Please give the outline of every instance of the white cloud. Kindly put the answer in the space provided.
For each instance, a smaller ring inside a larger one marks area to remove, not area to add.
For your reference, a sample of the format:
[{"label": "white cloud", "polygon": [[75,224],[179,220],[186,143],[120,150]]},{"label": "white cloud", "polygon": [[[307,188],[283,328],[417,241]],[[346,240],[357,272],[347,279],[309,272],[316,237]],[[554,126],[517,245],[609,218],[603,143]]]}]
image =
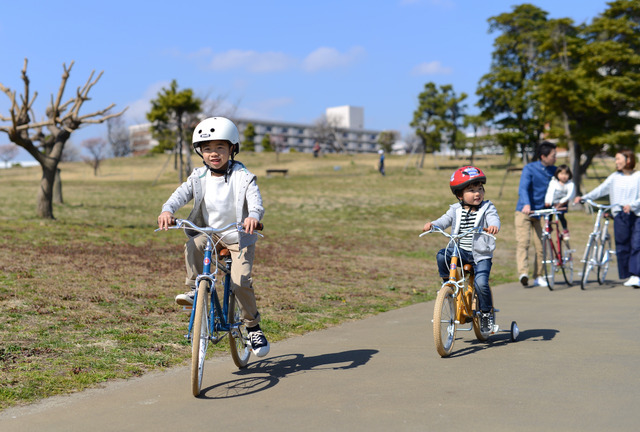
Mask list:
[{"label": "white cloud", "polygon": [[255,73],[261,73],[285,70],[291,67],[296,63],[294,59],[283,53],[279,52],[266,52],[262,53],[251,50],[246,51],[238,50],[230,50],[226,52],[214,55],[210,63],[210,67],[214,70],[225,70],[242,68]]},{"label": "white cloud", "polygon": [[141,98],[127,104],[128,108],[123,116],[127,124],[138,124],[147,123],[146,114],[151,108],[151,100],[156,98],[158,94],[163,88],[167,88],[170,86],[170,82],[166,81],[159,81],[148,86]]},{"label": "white cloud", "polygon": [[341,52],[331,47],[319,47],[302,59],[297,58],[286,53],[273,51],[261,52],[253,50],[245,50],[233,49],[223,52],[214,53],[210,48],[203,48],[197,51],[183,55],[174,51],[169,54],[198,62],[204,59],[208,69],[218,71],[241,70],[257,74],[293,70],[303,70],[309,72],[314,72],[325,69],[333,69],[347,67],[360,60],[365,54],[364,48],[356,46],[345,52]]},{"label": "white cloud", "polygon": [[303,69],[310,72],[314,72],[323,69],[334,69],[348,66],[358,61],[365,53],[364,48],[357,46],[352,48],[347,53],[342,53],[334,48],[328,47],[321,47],[310,53],[303,61]]},{"label": "white cloud", "polygon": [[447,75],[452,73],[452,68],[443,66],[439,61],[433,61],[431,62],[424,62],[419,64],[412,69],[411,72],[412,75]]}]

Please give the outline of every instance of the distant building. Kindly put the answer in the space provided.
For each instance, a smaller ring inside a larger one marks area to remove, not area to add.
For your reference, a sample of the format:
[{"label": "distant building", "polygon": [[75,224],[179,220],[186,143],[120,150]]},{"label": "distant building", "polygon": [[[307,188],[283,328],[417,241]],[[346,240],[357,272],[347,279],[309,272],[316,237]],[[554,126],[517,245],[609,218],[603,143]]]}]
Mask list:
[{"label": "distant building", "polygon": [[326,110],[326,115],[327,119],[331,125],[347,129],[364,129],[364,109],[361,107],[356,107],[347,105],[343,106],[328,108]]},{"label": "distant building", "polygon": [[[287,152],[291,150],[307,153],[311,153],[316,140],[316,125],[310,124],[240,118],[234,118],[242,140],[244,139],[243,132],[249,124],[253,125],[255,131],[254,142],[257,153],[263,151],[262,144],[263,137],[267,134],[280,145],[280,151]],[[335,127],[336,139],[346,151],[353,153],[369,153],[377,151],[380,131],[363,129],[364,121],[363,108],[347,106],[328,108],[326,112],[327,119],[330,125]],[[137,155],[146,153],[158,143],[151,138],[150,123],[129,127],[130,138],[133,154]]]},{"label": "distant building", "polygon": [[151,129],[151,123],[146,123],[144,124],[129,126],[129,137],[132,154],[135,156],[146,154],[154,147],[158,145],[158,141],[152,138]]}]

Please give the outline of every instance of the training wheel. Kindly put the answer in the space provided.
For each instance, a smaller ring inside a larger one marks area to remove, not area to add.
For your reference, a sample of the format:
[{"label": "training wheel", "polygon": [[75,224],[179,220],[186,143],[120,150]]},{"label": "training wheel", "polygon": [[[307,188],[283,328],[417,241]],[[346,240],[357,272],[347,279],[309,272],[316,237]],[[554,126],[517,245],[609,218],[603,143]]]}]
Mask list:
[{"label": "training wheel", "polygon": [[516,322],[514,320],[511,324],[511,340],[515,342],[517,339],[519,335],[519,329]]}]

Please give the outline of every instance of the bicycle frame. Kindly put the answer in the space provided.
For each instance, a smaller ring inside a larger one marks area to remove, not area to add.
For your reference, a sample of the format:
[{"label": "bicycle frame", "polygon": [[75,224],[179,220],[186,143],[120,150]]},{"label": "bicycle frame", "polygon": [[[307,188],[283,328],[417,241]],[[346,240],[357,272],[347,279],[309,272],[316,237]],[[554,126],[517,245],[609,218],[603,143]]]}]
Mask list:
[{"label": "bicycle frame", "polygon": [[[450,257],[449,274],[449,280],[443,283],[443,285],[450,285],[454,287],[454,294],[456,297],[456,319],[457,323],[468,323],[473,320],[472,303],[473,296],[475,289],[473,282],[473,277],[470,264],[463,265],[461,270],[459,263],[460,257],[458,244],[454,242],[454,250]],[[462,331],[472,331],[471,327],[467,329],[464,328],[458,329]]]},{"label": "bicycle frame", "polygon": [[[210,339],[213,343],[217,343],[225,337],[231,329],[238,327],[239,323],[231,323],[228,314],[229,310],[230,286],[230,279],[231,259],[226,257],[224,267],[213,253],[215,249],[211,238],[208,236],[204,252],[203,267],[203,273],[196,278],[196,291],[194,297],[194,305],[197,304],[197,299],[200,290],[199,287],[202,280],[209,280],[210,292],[210,306],[209,327]],[[219,270],[225,273],[223,284],[223,295],[221,304],[216,288],[217,274]],[[185,336],[190,342],[195,314],[195,309],[192,308],[188,327],[188,331]],[[211,274],[212,258],[215,259],[216,270]],[[218,334],[222,331],[222,335]]]},{"label": "bicycle frame", "polygon": [[[576,251],[570,248],[567,242],[563,247],[563,235],[559,228],[557,216],[561,211],[552,207],[547,209],[542,209],[531,212],[529,216],[535,217],[538,216],[545,220],[541,240],[543,251],[543,266],[548,289],[553,290],[555,285],[555,274],[558,268],[562,271],[566,283],[570,286],[573,282],[573,261],[572,254]],[[552,234],[555,229],[556,234],[555,239]],[[555,214],[556,220],[551,219]]]},{"label": "bicycle frame", "polygon": [[[609,226],[611,218],[610,210],[615,206],[609,205],[601,205],[589,199],[582,201],[593,207],[598,209],[594,223],[593,231],[590,233],[581,262],[584,263],[581,285],[582,290],[586,289],[589,273],[593,268],[597,268],[597,279],[600,285],[604,282],[609,264],[611,255],[615,255],[615,251],[610,248],[610,244],[611,240],[609,233]],[[609,249],[605,250],[608,246]]]}]

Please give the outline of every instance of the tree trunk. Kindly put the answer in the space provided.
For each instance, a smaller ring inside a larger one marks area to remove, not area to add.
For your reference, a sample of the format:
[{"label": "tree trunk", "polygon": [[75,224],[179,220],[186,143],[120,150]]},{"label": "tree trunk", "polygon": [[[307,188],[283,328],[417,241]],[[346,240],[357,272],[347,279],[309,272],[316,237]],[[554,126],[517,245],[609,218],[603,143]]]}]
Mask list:
[{"label": "tree trunk", "polygon": [[47,219],[55,219],[53,215],[52,196],[53,198],[53,189],[57,168],[57,164],[52,167],[42,164],[42,176],[38,193],[37,202],[37,213],[40,218]]},{"label": "tree trunk", "polygon": [[582,195],[581,189],[582,177],[582,171],[580,165],[580,161],[582,153],[580,145],[573,139],[567,114],[564,112],[562,113],[564,130],[567,141],[569,153],[569,163],[573,176],[573,180],[575,187],[575,192],[576,196]]},{"label": "tree trunk", "polygon": [[63,204],[62,186],[60,174],[61,169],[57,168],[56,167],[56,172],[54,181],[53,196],[53,203],[58,204]]}]

